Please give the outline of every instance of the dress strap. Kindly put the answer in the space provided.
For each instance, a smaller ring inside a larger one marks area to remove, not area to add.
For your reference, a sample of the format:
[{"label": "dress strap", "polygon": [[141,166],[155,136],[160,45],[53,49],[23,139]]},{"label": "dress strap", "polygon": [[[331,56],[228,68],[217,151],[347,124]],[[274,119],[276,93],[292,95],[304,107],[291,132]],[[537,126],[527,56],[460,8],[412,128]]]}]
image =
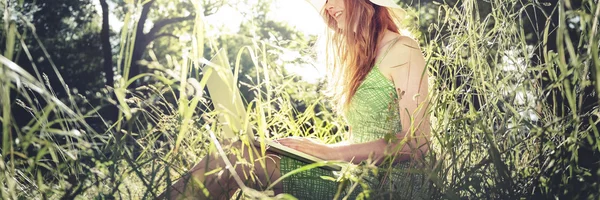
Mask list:
[{"label": "dress strap", "polygon": [[400,37],[397,37],[391,41],[390,41],[386,50],[379,60],[376,62],[375,66],[379,67],[379,65],[385,57],[391,48],[400,38],[402,36],[398,36]]}]

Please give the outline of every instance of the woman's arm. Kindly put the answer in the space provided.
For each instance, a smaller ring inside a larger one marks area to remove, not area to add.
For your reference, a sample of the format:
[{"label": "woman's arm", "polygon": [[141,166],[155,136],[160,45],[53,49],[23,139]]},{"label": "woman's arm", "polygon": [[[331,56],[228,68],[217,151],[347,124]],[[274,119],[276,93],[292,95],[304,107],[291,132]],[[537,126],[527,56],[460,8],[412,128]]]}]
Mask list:
[{"label": "woman's arm", "polygon": [[[332,160],[340,160],[357,164],[363,161],[369,160],[377,164],[381,163],[387,156],[396,156],[393,162],[398,162],[413,159],[418,159],[427,152],[428,148],[427,141],[429,139],[422,137],[417,137],[417,135],[425,135],[415,133],[413,137],[403,137],[409,132],[403,131],[403,132],[396,134],[396,140],[388,142],[384,139],[375,140],[370,142],[354,144],[345,144],[341,145],[337,144],[333,145],[328,145],[329,150],[325,151],[332,155],[325,156]],[[425,131],[425,129],[421,129],[420,131]]]}]

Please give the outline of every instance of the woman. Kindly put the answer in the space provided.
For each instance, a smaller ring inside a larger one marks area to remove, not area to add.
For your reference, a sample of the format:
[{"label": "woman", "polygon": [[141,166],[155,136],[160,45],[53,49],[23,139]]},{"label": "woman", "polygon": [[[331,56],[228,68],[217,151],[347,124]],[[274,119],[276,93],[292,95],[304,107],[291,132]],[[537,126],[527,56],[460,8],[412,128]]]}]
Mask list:
[{"label": "woman", "polygon": [[[428,150],[427,139],[429,135],[429,116],[426,111],[428,86],[424,59],[416,41],[402,34],[395,20],[394,14],[402,10],[390,0],[312,0],[313,5],[320,10],[331,31],[327,45],[333,54],[329,72],[329,81],[334,100],[338,102],[340,113],[346,117],[350,130],[349,141],[337,144],[324,144],[305,138],[286,138],[277,140],[282,144],[325,160],[342,161],[365,165],[373,163],[379,166],[378,173],[370,172],[361,178],[366,185],[362,185],[351,192],[349,187],[341,188],[337,182],[320,178],[324,176],[336,177],[334,173],[320,168],[316,168],[293,175],[274,186],[275,193],[288,193],[299,199],[333,199],[336,193],[355,197],[362,191],[361,187],[368,187],[372,191],[384,191],[390,193],[382,194],[368,194],[370,198],[419,199],[425,197],[424,177],[407,169]],[[171,198],[184,197],[197,197],[210,194],[210,198],[229,198],[237,188],[234,180],[226,173],[206,173],[225,166],[225,161],[217,156],[208,156],[193,168],[190,176],[186,176],[204,184],[186,184],[182,180],[172,186],[169,192]],[[248,150],[243,150],[241,154],[245,159],[254,158],[254,165],[235,165],[235,169],[245,182],[256,182],[267,185],[284,175],[307,164],[293,159],[272,154],[262,158]],[[232,163],[237,163],[239,156],[229,156],[228,160]],[[255,176],[247,176],[247,171],[252,171]],[[177,192],[185,190],[184,195]],[[232,145],[241,147],[241,143]]]}]

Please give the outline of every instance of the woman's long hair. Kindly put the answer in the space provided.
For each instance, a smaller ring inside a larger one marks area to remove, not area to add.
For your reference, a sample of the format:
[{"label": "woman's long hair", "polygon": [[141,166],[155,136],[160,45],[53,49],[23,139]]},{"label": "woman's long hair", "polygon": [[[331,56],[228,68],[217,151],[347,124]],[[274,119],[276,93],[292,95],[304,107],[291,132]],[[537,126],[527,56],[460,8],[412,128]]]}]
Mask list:
[{"label": "woman's long hair", "polygon": [[378,46],[384,35],[385,29],[399,34],[400,31],[389,9],[372,3],[368,0],[344,0],[346,18],[343,30],[339,29],[336,20],[328,14],[326,9],[323,10],[322,14],[328,26],[332,31],[328,31],[328,37],[326,47],[326,52],[332,52],[333,56],[327,55],[330,94],[333,98],[333,101],[337,103],[338,111],[342,112],[346,109],[359,86],[374,66],[376,59],[378,50]]}]

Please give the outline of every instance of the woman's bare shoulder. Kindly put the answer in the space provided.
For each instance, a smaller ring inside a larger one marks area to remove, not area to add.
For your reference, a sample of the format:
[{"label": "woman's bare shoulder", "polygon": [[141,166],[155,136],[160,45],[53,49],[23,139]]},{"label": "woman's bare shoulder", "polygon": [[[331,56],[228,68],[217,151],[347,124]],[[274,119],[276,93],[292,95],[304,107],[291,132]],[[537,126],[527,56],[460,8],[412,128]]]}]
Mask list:
[{"label": "woman's bare shoulder", "polygon": [[408,36],[400,35],[398,38],[398,40],[394,46],[392,48],[393,51],[394,49],[402,51],[403,50],[409,50],[420,49],[418,41],[417,41],[413,38]]},{"label": "woman's bare shoulder", "polygon": [[400,35],[397,40],[389,49],[387,53],[383,59],[380,67],[385,69],[388,68],[392,68],[399,67],[406,64],[410,62],[412,55],[420,53],[419,43],[414,39],[410,37]]},{"label": "woman's bare shoulder", "polygon": [[394,78],[394,76],[398,76],[400,74],[404,74],[408,73],[408,68],[419,70],[424,67],[424,61],[422,53],[418,42],[414,39],[410,37],[406,36],[399,36],[397,42],[390,47],[390,49],[386,56],[383,59],[379,67],[381,71],[387,78],[391,80],[398,79],[398,77]]}]

